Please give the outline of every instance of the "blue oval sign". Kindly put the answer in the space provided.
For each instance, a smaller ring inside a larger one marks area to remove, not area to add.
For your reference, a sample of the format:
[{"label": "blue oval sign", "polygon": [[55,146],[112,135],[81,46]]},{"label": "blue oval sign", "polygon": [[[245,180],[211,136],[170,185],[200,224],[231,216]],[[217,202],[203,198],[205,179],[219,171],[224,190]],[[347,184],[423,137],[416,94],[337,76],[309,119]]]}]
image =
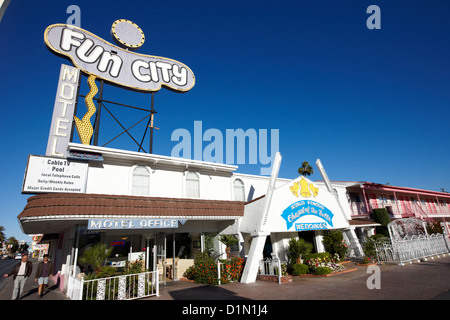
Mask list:
[{"label": "blue oval sign", "polygon": [[[332,218],[333,220],[334,214],[330,210],[321,204],[317,202],[309,200],[302,200],[294,203],[285,209],[281,215],[286,222],[287,227],[288,231],[291,228],[295,221],[305,216],[311,215],[316,216],[324,220],[333,228]],[[323,226],[319,229],[324,229]]]}]

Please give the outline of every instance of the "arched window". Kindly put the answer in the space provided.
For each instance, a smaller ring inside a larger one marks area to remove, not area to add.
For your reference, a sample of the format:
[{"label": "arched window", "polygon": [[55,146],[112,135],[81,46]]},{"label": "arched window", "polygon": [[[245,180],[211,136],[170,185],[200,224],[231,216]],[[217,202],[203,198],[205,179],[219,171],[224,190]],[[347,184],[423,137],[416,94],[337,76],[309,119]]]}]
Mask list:
[{"label": "arched window", "polygon": [[243,181],[240,179],[235,179],[233,183],[234,196],[234,200],[239,201],[245,201],[245,187]]},{"label": "arched window", "polygon": [[193,172],[189,171],[191,172],[187,172],[185,179],[186,179],[186,185],[185,183],[186,191],[186,197],[199,198],[200,196],[200,192],[199,187],[200,189],[199,182],[199,177],[197,173]]},{"label": "arched window", "polygon": [[150,177],[150,173],[148,169],[144,166],[136,166],[133,171],[132,178],[132,195],[143,196],[148,196],[149,194]]}]

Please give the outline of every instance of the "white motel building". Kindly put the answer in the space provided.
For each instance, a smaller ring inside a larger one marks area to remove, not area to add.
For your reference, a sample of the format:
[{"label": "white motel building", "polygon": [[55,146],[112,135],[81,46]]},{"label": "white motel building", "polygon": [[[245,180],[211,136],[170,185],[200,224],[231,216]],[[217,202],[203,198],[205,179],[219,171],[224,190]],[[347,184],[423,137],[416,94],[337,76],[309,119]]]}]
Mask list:
[{"label": "white motel building", "polygon": [[[87,245],[99,242],[115,247],[110,260],[111,265],[119,267],[140,257],[144,259],[147,267],[166,265],[165,278],[178,280],[192,263],[196,253],[206,249],[210,238],[215,251],[225,256],[225,246],[218,241],[218,234],[233,234],[239,238],[239,243],[232,248],[232,254],[248,258],[252,241],[260,233],[263,220],[266,226],[263,231],[268,235],[258,259],[276,254],[282,261],[287,261],[288,239],[300,236],[314,244],[316,253],[324,251],[321,239],[325,230],[338,229],[342,231],[346,240],[358,250],[358,235],[372,235],[376,223],[371,221],[369,212],[374,208],[387,207],[392,219],[413,216],[421,218],[426,212],[436,220],[447,224],[450,220],[450,195],[445,193],[360,182],[332,182],[333,189],[337,192],[339,203],[322,181],[313,182],[301,176],[294,179],[276,179],[271,201],[266,214],[264,206],[269,185],[270,177],[236,173],[236,166],[70,143],[68,147],[69,151],[87,155],[101,155],[102,160],[71,161],[70,166],[58,165],[67,176],[82,176],[73,172],[85,172],[83,192],[49,192],[31,196],[27,204],[18,217],[23,232],[27,234],[43,234],[41,242],[50,244],[49,253],[56,265],[57,275],[61,290],[65,289],[65,280],[77,264],[78,253]],[[47,165],[49,173],[56,165],[49,157],[36,156],[32,159]],[[74,163],[83,166],[82,170],[69,170]],[[170,267],[175,256],[175,268]]]},{"label": "white motel building", "polygon": [[[211,249],[225,257],[225,247],[218,239],[218,235],[229,234],[236,235],[240,242],[232,248],[231,254],[247,258],[242,283],[255,282],[257,261],[275,255],[282,261],[287,261],[288,240],[292,238],[301,237],[313,244],[316,252],[323,252],[322,238],[326,230],[340,230],[356,255],[361,254],[358,237],[372,235],[377,224],[371,218],[372,209],[386,207],[392,219],[407,217],[431,218],[442,223],[448,229],[450,218],[450,193],[391,186],[361,181],[330,182],[319,160],[318,164],[323,180],[314,182],[302,176],[286,179],[277,177],[282,157],[277,153],[271,177],[237,173],[238,166],[102,147],[91,145],[87,117],[74,119],[74,111],[81,72],[88,76],[93,97],[96,78],[137,90],[157,91],[163,85],[177,91],[186,91],[193,87],[195,79],[189,68],[179,62],[165,58],[140,55],[113,45],[80,28],[59,24],[48,26],[44,35],[45,41],[50,50],[69,57],[76,68],[62,65],[46,155],[29,155],[22,191],[30,195],[26,205],[17,218],[24,234],[43,234],[39,244],[48,244],[48,252],[55,265],[55,280],[63,291],[67,290],[68,277],[79,272],[79,255],[87,245],[102,243],[114,248],[108,261],[111,266],[121,268],[129,261],[143,259],[147,268],[160,270],[163,280],[179,280],[197,253]],[[113,25],[124,24],[120,30],[135,31],[138,27],[126,20],[118,20]],[[94,44],[99,47],[90,54],[97,52],[101,55],[100,61],[88,56],[89,47]],[[76,129],[82,142],[74,143],[70,132]],[[91,117],[94,113],[92,100],[88,100],[89,93],[85,100]],[[122,70],[132,70],[134,77],[130,78],[130,72],[122,74]],[[148,79],[159,79],[159,84]]]}]

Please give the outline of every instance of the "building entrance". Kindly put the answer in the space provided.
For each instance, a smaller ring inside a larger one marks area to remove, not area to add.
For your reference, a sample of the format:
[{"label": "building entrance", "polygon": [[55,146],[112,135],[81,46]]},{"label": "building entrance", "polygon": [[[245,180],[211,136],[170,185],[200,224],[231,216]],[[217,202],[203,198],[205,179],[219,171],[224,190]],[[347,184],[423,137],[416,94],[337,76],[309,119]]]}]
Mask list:
[{"label": "building entrance", "polygon": [[[180,279],[179,264],[181,260],[191,260],[191,253],[192,241],[190,235],[187,233],[159,233],[154,235],[154,239],[150,239],[153,244],[152,251],[152,258],[151,258],[153,269],[154,270],[158,269],[161,283],[165,284],[169,281],[176,281]],[[156,256],[154,253],[156,250]]]},{"label": "building entrance", "polygon": [[303,232],[298,232],[298,237],[312,244],[313,246],[313,252],[317,252],[317,249],[315,241],[315,231],[301,231]]}]

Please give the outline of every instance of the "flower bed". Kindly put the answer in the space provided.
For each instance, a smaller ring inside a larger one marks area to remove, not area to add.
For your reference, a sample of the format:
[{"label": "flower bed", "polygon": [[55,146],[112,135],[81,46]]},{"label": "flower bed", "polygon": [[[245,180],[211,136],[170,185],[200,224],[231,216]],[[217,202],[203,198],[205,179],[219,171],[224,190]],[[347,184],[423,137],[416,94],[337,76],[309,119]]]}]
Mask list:
[{"label": "flower bed", "polygon": [[339,274],[343,274],[353,272],[357,270],[357,268],[353,268],[351,269],[346,269],[329,273],[330,274],[320,274],[322,275],[314,274],[307,274],[299,275],[299,277],[327,277],[334,276]]},{"label": "flower bed", "polygon": [[340,271],[344,269],[344,266],[341,265],[337,259],[324,257],[325,258],[317,258],[306,260],[306,265],[309,267],[310,273],[316,273],[316,271],[320,271],[323,272],[323,268],[328,268],[330,269],[330,273],[333,272]]},{"label": "flower bed", "polygon": [[[204,254],[199,254],[194,261],[194,266],[188,268],[184,275],[187,280],[192,280],[198,283],[217,285],[219,284],[217,264],[212,258]],[[244,266],[244,259],[239,257],[233,257],[228,260],[222,260],[220,267],[220,284],[224,284],[239,280],[241,276]]]},{"label": "flower bed", "polygon": [[305,264],[296,264],[290,267],[292,275],[296,276],[305,277],[329,276],[351,272],[357,270],[356,268],[352,269],[347,269],[342,265],[348,261],[340,262],[339,260],[339,256],[336,254],[331,257],[327,252],[322,254],[316,254],[309,259],[305,260]]}]

